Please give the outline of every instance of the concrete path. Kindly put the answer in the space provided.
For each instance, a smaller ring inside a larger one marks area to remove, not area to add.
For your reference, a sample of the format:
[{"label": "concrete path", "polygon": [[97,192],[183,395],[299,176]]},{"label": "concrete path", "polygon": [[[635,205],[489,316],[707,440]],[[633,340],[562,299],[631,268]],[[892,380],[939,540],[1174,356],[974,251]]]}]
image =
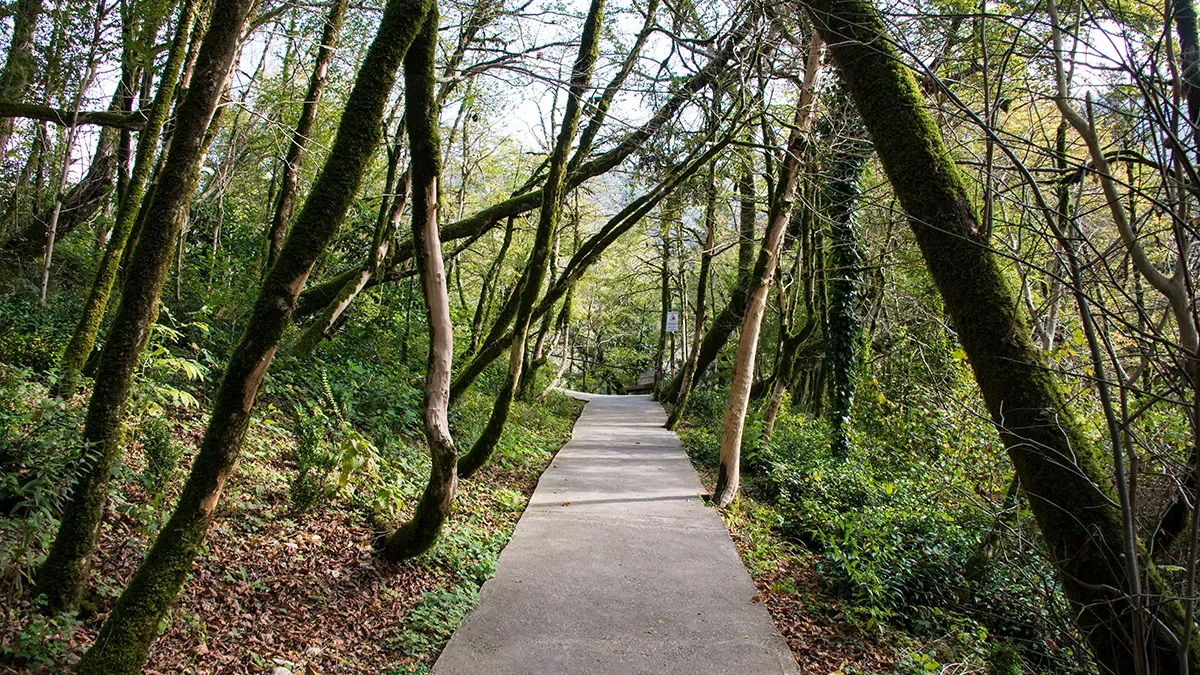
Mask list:
[{"label": "concrete path", "polygon": [[479,604],[468,614],[434,667],[433,675],[652,674],[793,674],[799,670],[765,607],[752,601],[757,592],[735,549],[719,514],[697,498],[702,488],[676,435],[660,427],[666,421],[662,408],[647,397],[577,395],[590,401],[576,424],[571,442],[561,450],[543,476],[511,539],[499,558],[496,576],[482,587]]}]

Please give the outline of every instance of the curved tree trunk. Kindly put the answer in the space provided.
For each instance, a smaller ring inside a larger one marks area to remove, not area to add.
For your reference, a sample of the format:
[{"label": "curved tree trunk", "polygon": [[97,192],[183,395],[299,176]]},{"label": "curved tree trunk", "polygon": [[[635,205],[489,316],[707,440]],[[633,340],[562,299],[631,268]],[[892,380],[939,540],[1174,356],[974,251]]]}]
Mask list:
[{"label": "curved tree trunk", "polygon": [[491,417],[482,433],[459,464],[459,477],[468,478],[488,461],[501,435],[514,399],[524,363],[526,343],[535,305],[540,294],[549,258],[551,240],[558,225],[558,219],[567,183],[568,152],[577,132],[585,94],[598,56],[601,22],[605,0],[592,0],[584,25],[578,55],[572,69],[569,92],[558,137],[552,152],[542,192],[542,199],[537,230],[527,266],[524,283],[520,290],[511,346],[508,377],[496,400]]},{"label": "curved tree trunk", "polygon": [[[942,295],[987,406],[1011,458],[1080,629],[1101,666],[1114,673],[1134,673],[1131,606],[1126,587],[1122,523],[1097,444],[1068,407],[1061,388],[1033,342],[1027,320],[995,254],[981,242],[982,233],[964,181],[929,113],[914,79],[887,38],[884,26],[873,6],[865,0],[808,0],[807,4],[819,29],[831,46],[832,55],[866,125],[885,170],[906,213],[927,266]],[[1180,673],[1180,652],[1173,642],[1185,634],[1183,609],[1151,566],[1146,566],[1148,606],[1157,608],[1146,646],[1161,673]],[[1200,641],[1193,637],[1189,650],[1193,663],[1200,654]]]},{"label": "curved tree trunk", "polygon": [[[174,511],[101,629],[96,642],[80,662],[79,673],[134,673],[139,672],[161,619],[175,602],[206,534],[223,487],[239,455],[257,392],[291,316],[295,301],[314,264],[346,217],[380,137],[380,123],[401,62],[429,12],[430,0],[391,0],[385,8],[378,31],[367,53],[347,102],[332,150],[276,262],[264,280],[246,329],[227,365],[201,446]],[[230,0],[218,0],[209,33],[218,30],[219,10]],[[206,49],[202,51],[196,79],[204,81],[201,75]]]},{"label": "curved tree trunk", "polygon": [[719,470],[712,500],[719,506],[727,506],[736,496],[740,480],[740,453],[746,411],[750,397],[762,320],[771,283],[778,264],[780,249],[787,226],[796,187],[815,95],[816,80],[820,69],[822,43],[814,32],[810,46],[803,83],[797,105],[794,123],[786,148],[763,242],[753,274],[754,284],[748,288],[746,309],[736,354],[729,398],[723,422]]},{"label": "curved tree trunk", "polygon": [[391,560],[402,560],[424,553],[434,544],[453,503],[457,486],[456,451],[448,423],[449,391],[453,350],[453,335],[446,276],[438,232],[438,206],[441,163],[438,130],[438,107],[435,100],[436,77],[434,67],[437,43],[437,8],[430,11],[425,27],[411,49],[405,64],[405,100],[412,161],[413,241],[419,253],[416,258],[422,286],[430,335],[424,408],[425,433],[431,456],[430,478],[411,519],[385,539],[382,555]]},{"label": "curved tree trunk", "polygon": [[218,0],[196,67],[195,80],[178,112],[175,134],[150,214],[127,276],[122,297],[101,357],[84,427],[84,441],[98,450],[97,458],[75,486],[51,550],[37,577],[37,590],[47,595],[50,610],[75,606],[83,593],[106,501],[109,476],[121,446],[123,419],[135,368],[148,341],[158,314],[160,297],[180,223],[194,191],[202,156],[203,140],[238,53],[247,13],[254,0]]}]

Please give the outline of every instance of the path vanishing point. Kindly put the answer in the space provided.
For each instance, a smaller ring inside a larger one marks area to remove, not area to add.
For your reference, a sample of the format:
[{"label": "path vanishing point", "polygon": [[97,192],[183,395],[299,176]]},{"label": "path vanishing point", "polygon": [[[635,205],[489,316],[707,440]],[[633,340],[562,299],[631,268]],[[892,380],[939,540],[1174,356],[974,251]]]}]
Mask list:
[{"label": "path vanishing point", "polygon": [[766,607],[756,602],[757,590],[739,558],[720,515],[701,501],[702,487],[675,434],[662,428],[666,418],[661,407],[646,396],[609,396],[571,394],[589,401],[575,426],[573,436],[545,472],[497,565],[496,576],[482,586],[479,603],[466,617],[433,668],[434,675],[650,674],[793,674],[799,672],[788,647],[776,629]]}]

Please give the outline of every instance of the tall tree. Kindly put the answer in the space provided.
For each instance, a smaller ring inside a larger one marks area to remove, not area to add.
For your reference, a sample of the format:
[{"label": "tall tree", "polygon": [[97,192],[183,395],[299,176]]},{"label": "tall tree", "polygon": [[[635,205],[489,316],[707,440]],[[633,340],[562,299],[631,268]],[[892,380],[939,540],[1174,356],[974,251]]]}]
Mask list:
[{"label": "tall tree", "polygon": [[[1032,339],[1028,322],[994,252],[981,241],[982,232],[966,184],[925,104],[916,82],[890,41],[876,9],[866,0],[808,0],[806,4],[860,113],[886,173],[904,209],[924,259],[955,326],[988,410],[1012,461],[1080,629],[1100,665],[1112,673],[1135,673],[1131,605],[1125,574],[1122,519],[1104,469],[1099,448],[1067,404],[1061,388]],[[1176,641],[1187,634],[1183,606],[1173,598],[1152,566],[1146,570],[1147,592],[1157,610],[1146,637],[1150,659],[1162,673],[1181,672],[1181,653],[1200,656],[1200,640],[1193,635],[1182,651]]]},{"label": "tall tree", "polygon": [[177,113],[171,147],[125,282],[124,291],[100,359],[84,429],[84,441],[97,449],[97,458],[79,480],[63,512],[62,521],[48,557],[37,577],[37,589],[48,597],[48,609],[72,608],[82,596],[102,519],[111,469],[121,449],[123,420],[134,373],[158,315],[161,292],[171,258],[171,252],[196,184],[206,133],[230,75],[241,41],[247,15],[254,0],[214,0],[212,14],[188,92]]},{"label": "tall tree", "polygon": [[551,240],[557,227],[566,185],[568,154],[577,132],[582,111],[582,99],[590,82],[597,58],[605,0],[592,0],[583,28],[579,52],[572,69],[567,100],[557,139],[551,153],[542,191],[538,223],[532,250],[525,268],[515,319],[507,380],[498,395],[489,421],[480,436],[458,464],[459,477],[468,478],[487,462],[499,440],[515,397],[523,366],[530,323],[546,272]]},{"label": "tall tree", "polygon": [[142,206],[162,131],[173,101],[196,12],[196,0],[186,0],[181,7],[170,49],[160,77],[159,86],[145,124],[139,136],[133,169],[117,207],[117,213],[108,242],[80,317],[63,357],[64,391],[69,394],[74,388],[80,373],[92,352],[117,276],[119,265],[135,221]]},{"label": "tall tree", "polygon": [[347,0],[332,0],[329,12],[324,22],[321,40],[299,117],[289,144],[283,167],[283,173],[275,204],[274,212],[268,235],[268,252],[266,269],[273,265],[283,245],[294,209],[300,169],[309,140],[314,131],[318,107],[324,91],[348,4]]},{"label": "tall tree", "polygon": [[746,308],[741,329],[728,401],[724,418],[720,448],[720,462],[713,500],[720,506],[726,506],[733,501],[739,488],[741,443],[754,372],[761,325],[772,280],[777,267],[780,249],[790,214],[815,99],[817,79],[821,67],[822,41],[815,31],[811,38],[808,57],[791,130],[767,222],[767,227],[747,292]]},{"label": "tall tree", "polygon": [[[33,46],[38,19],[43,10],[43,0],[19,0],[14,4],[13,13],[14,23],[7,56],[3,70],[0,70],[0,101],[11,103],[21,103],[25,97],[26,87],[30,82],[34,72]],[[4,156],[14,130],[14,122],[12,117],[2,117],[0,121],[0,157]]]},{"label": "tall tree", "polygon": [[440,142],[437,130],[439,108],[435,99],[435,61],[437,42],[437,12],[435,7],[426,20],[426,25],[411,49],[405,63],[406,114],[410,141],[413,202],[412,234],[417,253],[415,259],[420,276],[430,334],[424,407],[424,430],[431,457],[431,467],[429,480],[411,519],[386,538],[382,551],[388,559],[401,560],[423,553],[434,544],[453,503],[457,484],[456,451],[448,421],[449,394],[453,348],[453,331],[445,270],[438,230],[439,186],[441,166]]},{"label": "tall tree", "polygon": [[344,221],[381,136],[381,120],[400,65],[430,11],[432,0],[390,0],[347,100],[332,149],[276,261],[264,280],[245,330],[227,365],[202,442],[174,511],[101,629],[96,642],[80,663],[79,673],[139,673],[160,621],[174,603],[204,541],[223,488],[239,455],[258,391],[294,309],[296,300],[316,261]]}]

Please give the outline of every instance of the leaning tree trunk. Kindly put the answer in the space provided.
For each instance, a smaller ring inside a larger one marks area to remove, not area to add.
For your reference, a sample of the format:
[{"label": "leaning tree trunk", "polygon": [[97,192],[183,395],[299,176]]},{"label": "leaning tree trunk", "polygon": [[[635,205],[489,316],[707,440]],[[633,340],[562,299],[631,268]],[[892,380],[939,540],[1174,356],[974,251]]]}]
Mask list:
[{"label": "leaning tree trunk", "polygon": [[233,67],[252,0],[217,0],[196,68],[196,75],[186,98],[177,112],[174,137],[145,227],[126,276],[124,292],[101,356],[84,428],[84,441],[98,450],[95,461],[77,483],[63,512],[62,521],[49,555],[38,575],[37,589],[48,596],[48,609],[60,609],[75,606],[83,592],[102,519],[111,469],[122,444],[123,419],[134,372],[157,317],[162,289],[170,262],[173,245],[197,182],[205,134]]},{"label": "leaning tree trunk", "polygon": [[459,464],[459,476],[467,479],[487,462],[500,438],[515,396],[524,361],[526,344],[535,304],[540,293],[548,262],[550,243],[557,225],[567,176],[568,152],[578,129],[584,95],[589,84],[598,54],[604,0],[593,0],[584,24],[578,56],[573,67],[568,96],[558,137],[552,152],[542,192],[542,200],[533,247],[526,268],[524,283],[520,290],[511,346],[508,377],[496,400],[491,417],[480,436]]},{"label": "leaning tree trunk", "polygon": [[424,295],[430,338],[424,408],[425,433],[431,456],[431,471],[429,481],[411,519],[385,539],[382,555],[391,560],[402,560],[424,553],[434,544],[453,503],[457,484],[456,451],[448,423],[449,391],[453,350],[453,326],[451,321],[447,283],[438,230],[438,207],[441,160],[437,127],[439,110],[435,100],[436,77],[434,68],[437,42],[437,12],[435,7],[427,17],[425,26],[409,53],[405,65],[405,101],[410,141],[413,213],[412,230],[417,265]]},{"label": "leaning tree trunk", "polygon": [[[666,124],[677,117],[681,108],[691,100],[695,94],[729,71],[742,42],[758,23],[760,13],[750,12],[733,30],[721,37],[719,49],[702,69],[679,84],[670,98],[641,126],[629,132],[609,150],[586,161],[580,161],[578,166],[567,174],[565,190],[572,189],[615,168],[642,146]],[[482,235],[510,216],[519,215],[538,207],[543,201],[543,190],[538,187],[481,210],[470,216],[441,227],[442,243]],[[357,269],[351,269],[329,280],[314,284],[302,293],[296,311],[297,316],[309,316],[330,303]],[[394,249],[395,253],[390,263],[393,268],[404,264],[413,252],[411,241],[400,241]]]},{"label": "leaning tree trunk", "polygon": [[787,227],[806,139],[805,135],[811,116],[817,75],[819,71],[822,45],[815,31],[811,40],[804,78],[796,110],[795,119],[786,148],[762,246],[752,275],[754,283],[747,291],[747,303],[736,353],[729,397],[723,423],[718,474],[712,500],[722,508],[732,502],[737,493],[740,479],[740,449],[756,359],[761,325],[772,280],[777,267],[781,244]]},{"label": "leaning tree trunk", "polygon": [[45,222],[45,244],[42,251],[43,264],[39,292],[39,299],[42,304],[46,303],[50,278],[50,274],[63,204],[74,148],[79,133],[78,118],[86,90],[90,87],[96,73],[97,50],[101,35],[105,14],[106,0],[99,0],[95,10],[95,16],[89,50],[85,61],[86,67],[82,77],[77,84],[77,89],[68,118],[69,126],[61,149],[62,163],[55,185],[55,191],[49,217]]},{"label": "leaning tree trunk", "polygon": [[329,69],[336,51],[336,46],[348,4],[348,0],[333,0],[329,13],[325,20],[323,33],[299,119],[293,132],[285,160],[282,179],[268,236],[268,253],[266,269],[273,265],[282,247],[293,212],[300,170],[304,153],[315,126],[317,111],[328,77]]},{"label": "leaning tree trunk", "polygon": [[[1062,389],[1032,340],[1028,322],[996,254],[986,244],[965,183],[925,105],[915,80],[888,38],[882,20],[868,0],[808,0],[808,7],[826,40],[872,139],[883,166],[905,211],[927,266],[945,302],[990,413],[1011,458],[1080,629],[1101,666],[1112,673],[1133,673],[1131,604],[1126,588],[1122,522],[1098,445],[1067,404]],[[1158,608],[1146,646],[1159,673],[1180,673],[1180,653],[1173,641],[1186,634],[1183,608],[1151,565],[1147,565],[1147,605]],[[1200,657],[1200,640],[1193,637],[1189,651],[1193,663]]]},{"label": "leaning tree trunk", "polygon": [[[0,101],[11,103],[21,103],[25,97],[25,90],[32,76],[35,64],[33,54],[34,38],[38,20],[43,8],[43,0],[18,0],[13,9],[14,21],[7,58],[3,70],[0,70]],[[0,118],[0,158],[3,158],[14,129],[14,117]]]},{"label": "leaning tree trunk", "polygon": [[[687,350],[684,365],[675,379],[680,384],[675,404],[664,427],[673,431],[685,412],[691,392],[692,373],[695,369],[704,332],[706,317],[707,292],[715,242],[717,198],[716,169],[715,161],[708,164],[706,180],[706,202],[704,216],[705,239],[701,253],[698,275],[694,319],[692,329],[692,344]],[[715,127],[715,109],[719,104],[718,93],[714,93],[711,127]]]},{"label": "leaning tree trunk", "polygon": [[294,309],[296,300],[315,263],[346,217],[380,137],[380,124],[399,66],[433,5],[430,0],[392,0],[387,4],[374,40],[367,53],[345,107],[331,152],[276,262],[264,280],[247,326],[225,369],[205,435],[174,511],[101,629],[96,642],[80,663],[79,673],[135,673],[139,671],[162,618],[175,602],[208,530],[223,487],[234,466],[252,414],[255,397]]},{"label": "leaning tree trunk", "polygon": [[[195,0],[188,0],[181,8],[172,43],[160,80],[160,84],[145,125],[139,135],[133,171],[127,183],[123,196],[118,205],[116,217],[109,240],[78,323],[63,356],[64,390],[68,394],[73,390],[83,368],[92,352],[110,297],[127,241],[141,209],[160,136],[173,100],[195,15]],[[199,131],[202,137],[207,129]]]}]

